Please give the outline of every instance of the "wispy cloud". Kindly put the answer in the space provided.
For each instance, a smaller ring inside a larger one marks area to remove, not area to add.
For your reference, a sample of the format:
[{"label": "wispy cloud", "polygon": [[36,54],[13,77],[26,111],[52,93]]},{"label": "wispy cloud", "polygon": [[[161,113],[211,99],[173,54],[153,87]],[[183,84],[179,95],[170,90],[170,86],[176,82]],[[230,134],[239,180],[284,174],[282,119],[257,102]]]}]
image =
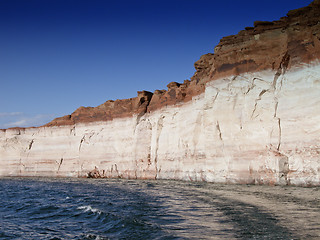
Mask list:
[{"label": "wispy cloud", "polygon": [[7,117],[9,117],[22,115],[24,114],[21,112],[3,112],[1,113],[0,111],[0,118]]},{"label": "wispy cloud", "polygon": [[0,113],[0,128],[22,127],[26,127],[39,126],[43,125],[49,122],[54,118],[57,117],[53,114],[39,114],[31,116],[20,112],[13,112],[9,113]]}]

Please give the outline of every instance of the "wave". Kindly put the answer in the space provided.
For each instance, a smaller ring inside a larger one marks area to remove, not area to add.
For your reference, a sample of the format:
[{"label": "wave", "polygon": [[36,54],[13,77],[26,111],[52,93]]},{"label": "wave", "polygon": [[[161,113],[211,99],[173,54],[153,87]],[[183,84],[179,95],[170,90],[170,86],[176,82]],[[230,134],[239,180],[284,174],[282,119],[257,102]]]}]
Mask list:
[{"label": "wave", "polygon": [[89,205],[85,206],[76,207],[78,208],[76,209],[83,210],[83,212],[87,212],[98,213],[99,215],[103,213],[102,211],[96,208],[94,208]]}]

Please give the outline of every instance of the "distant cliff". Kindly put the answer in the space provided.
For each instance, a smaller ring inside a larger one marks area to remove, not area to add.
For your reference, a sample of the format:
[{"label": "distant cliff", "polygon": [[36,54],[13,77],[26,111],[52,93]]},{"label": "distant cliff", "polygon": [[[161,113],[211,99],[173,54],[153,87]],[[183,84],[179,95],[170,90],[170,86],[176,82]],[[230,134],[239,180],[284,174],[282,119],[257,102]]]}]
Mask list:
[{"label": "distant cliff", "polygon": [[287,16],[273,22],[256,21],[253,27],[248,27],[237,34],[223,38],[212,53],[204,55],[195,64],[196,72],[192,78],[181,83],[173,82],[168,84],[168,90],[157,90],[153,93],[141,90],[136,98],[112,101],[108,101],[96,107],[81,107],[70,115],[55,119],[44,126],[36,128],[14,128],[0,131],[0,176],[70,176],[109,177],[159,179],[175,179],[239,183],[320,185],[320,39],[320,0],[315,0],[307,7],[290,11]]}]

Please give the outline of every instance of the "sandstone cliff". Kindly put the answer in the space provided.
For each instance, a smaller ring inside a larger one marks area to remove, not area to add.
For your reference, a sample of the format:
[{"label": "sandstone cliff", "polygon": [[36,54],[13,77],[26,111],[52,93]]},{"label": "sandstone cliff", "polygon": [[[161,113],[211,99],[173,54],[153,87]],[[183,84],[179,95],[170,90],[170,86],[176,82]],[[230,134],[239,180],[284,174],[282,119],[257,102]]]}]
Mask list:
[{"label": "sandstone cliff", "polygon": [[204,181],[246,183],[316,185],[320,184],[320,46],[320,1],[316,0],[307,7],[291,11],[277,22],[255,22],[253,27],[249,27],[235,35],[223,38],[212,54],[203,55],[195,64],[196,72],[192,78],[181,83],[171,82],[168,86],[168,90],[158,90],[154,92],[141,91],[136,98],[112,101],[108,101],[95,108],[80,108],[70,115],[56,119],[44,126],[37,128],[0,130],[0,176],[76,176],[200,180]]}]

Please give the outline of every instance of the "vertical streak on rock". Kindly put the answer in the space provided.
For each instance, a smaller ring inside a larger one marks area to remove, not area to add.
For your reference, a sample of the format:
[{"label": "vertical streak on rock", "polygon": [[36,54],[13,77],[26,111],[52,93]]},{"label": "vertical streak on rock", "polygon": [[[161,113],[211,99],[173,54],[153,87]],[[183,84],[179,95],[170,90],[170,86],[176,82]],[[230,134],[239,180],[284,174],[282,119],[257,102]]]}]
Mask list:
[{"label": "vertical streak on rock", "polygon": [[157,125],[156,142],[155,154],[155,158],[154,158],[156,174],[155,179],[157,179],[158,175],[158,156],[159,140],[162,130],[163,126],[163,119],[166,117],[162,116],[161,116],[158,121]]},{"label": "vertical streak on rock", "polygon": [[278,117],[277,116],[278,102],[277,100],[275,106],[274,118]]},{"label": "vertical streak on rock", "polygon": [[[282,132],[281,125],[281,119],[278,117],[277,117],[278,103],[279,105],[278,99],[276,95],[277,86],[277,82],[280,76],[285,74],[287,70],[290,60],[290,55],[286,52],[283,57],[281,61],[277,71],[274,77],[273,84],[272,82],[272,86],[274,93],[275,108],[274,117],[275,119],[276,117],[278,121],[278,132],[279,130],[278,137],[278,142],[277,151],[281,150],[280,149],[281,144],[281,140],[282,136],[281,137]],[[281,82],[280,89],[282,86],[282,79]]]},{"label": "vertical streak on rock", "polygon": [[28,148],[30,151],[34,142],[34,140],[33,138],[29,144]]},{"label": "vertical streak on rock", "polygon": [[73,126],[70,130],[70,135],[76,136],[75,130],[75,126]]},{"label": "vertical streak on rock", "polygon": [[115,170],[117,174],[117,177],[120,178],[121,178],[121,176],[118,170],[117,165],[116,163],[115,165]]},{"label": "vertical streak on rock", "polygon": [[257,101],[256,100],[254,107],[254,108],[251,115],[251,119],[253,119],[253,116],[256,110],[257,105]]},{"label": "vertical streak on rock", "polygon": [[237,103],[238,97],[238,93],[237,93],[234,98],[233,107],[233,109],[234,111]]},{"label": "vertical streak on rock", "polygon": [[[34,143],[34,139],[32,139],[29,144],[27,150],[25,151],[26,153],[26,160],[28,160],[30,152]],[[22,163],[21,154],[20,156],[20,164],[24,165]]]},{"label": "vertical streak on rock", "polygon": [[19,163],[19,168],[20,166],[19,172],[21,176],[22,170],[22,166],[23,166],[21,157],[20,156]]},{"label": "vertical streak on rock", "polygon": [[278,119],[278,127],[279,129],[278,142],[277,150],[279,151],[280,150],[281,142],[281,121],[279,117]]},{"label": "vertical streak on rock", "polygon": [[245,95],[247,95],[256,85],[255,86],[254,82],[256,78],[254,78],[252,82],[251,86],[249,86],[247,90],[244,94]]},{"label": "vertical streak on rock", "polygon": [[276,88],[277,81],[281,74],[281,70],[278,70],[275,74],[274,79],[272,85],[273,90],[274,90],[275,92]]},{"label": "vertical streak on rock", "polygon": [[195,154],[197,145],[198,145],[199,140],[202,128],[202,115],[203,114],[199,113],[198,114],[195,125],[193,135],[194,154]]},{"label": "vertical streak on rock", "polygon": [[251,119],[253,119],[254,114],[256,110],[258,102],[260,101],[264,93],[265,94],[268,90],[265,89],[261,91],[258,97],[255,101],[254,109],[253,110],[251,115]]},{"label": "vertical streak on rock", "polygon": [[[154,173],[155,170],[151,171],[149,167],[150,167],[151,163],[150,159],[151,153],[152,126],[149,119],[147,118],[142,118],[138,124],[138,125],[134,126],[133,151],[133,160],[132,164],[134,165],[134,173],[136,178],[152,178],[155,174]],[[152,177],[150,176],[150,172],[153,172],[153,173]]]},{"label": "vertical streak on rock", "polygon": [[136,158],[135,161],[135,165],[134,169],[135,169],[134,173],[135,175],[135,179],[138,179],[138,173],[137,175],[138,167],[138,163]]},{"label": "vertical streak on rock", "polygon": [[79,172],[80,171],[78,175],[80,176],[83,170],[83,164],[84,164],[83,162],[81,163],[80,155],[82,144],[83,143],[85,139],[85,135],[84,134],[80,141],[79,146],[78,161],[79,161],[78,163],[80,167],[80,168]]},{"label": "vertical streak on rock", "polygon": [[230,82],[229,82],[227,87],[228,91],[230,91],[232,87],[233,82],[237,79],[238,76],[234,76],[234,78],[233,76]]},{"label": "vertical streak on rock", "polygon": [[203,110],[207,110],[212,109],[218,97],[219,93],[219,89],[217,88],[212,88],[217,91],[216,92],[216,93],[213,98],[209,98],[208,101],[206,101],[205,105],[203,109]]},{"label": "vertical streak on rock", "polygon": [[61,157],[59,164],[57,172],[59,172],[59,171],[64,159],[62,158]]},{"label": "vertical streak on rock", "polygon": [[85,135],[81,138],[79,146],[79,156],[80,154],[80,149],[81,151],[82,143],[83,143],[85,139]]},{"label": "vertical streak on rock", "polygon": [[215,95],[212,99],[212,102],[210,102],[211,106],[210,108],[212,108],[218,97],[220,90],[217,88],[213,88],[216,90],[216,94]]},{"label": "vertical streak on rock", "polygon": [[285,74],[289,64],[290,60],[290,55],[286,52],[283,57],[281,62],[276,73],[274,77],[273,83],[272,84],[273,90],[277,90],[276,89],[277,82],[280,76],[284,74]]},{"label": "vertical streak on rock", "polygon": [[278,163],[279,171],[279,183],[283,185],[288,185],[290,181],[289,179],[288,181],[289,165],[289,160],[287,156],[280,153],[280,157],[281,156]]},{"label": "vertical streak on rock", "polygon": [[140,122],[142,117],[144,114],[145,113],[141,114],[141,113],[137,115],[136,120],[134,131],[134,133],[135,133],[138,126]]},{"label": "vertical streak on rock", "polygon": [[219,137],[221,141],[223,141],[222,136],[221,130],[220,127],[219,121],[217,121],[216,124],[216,129],[217,127]]}]

